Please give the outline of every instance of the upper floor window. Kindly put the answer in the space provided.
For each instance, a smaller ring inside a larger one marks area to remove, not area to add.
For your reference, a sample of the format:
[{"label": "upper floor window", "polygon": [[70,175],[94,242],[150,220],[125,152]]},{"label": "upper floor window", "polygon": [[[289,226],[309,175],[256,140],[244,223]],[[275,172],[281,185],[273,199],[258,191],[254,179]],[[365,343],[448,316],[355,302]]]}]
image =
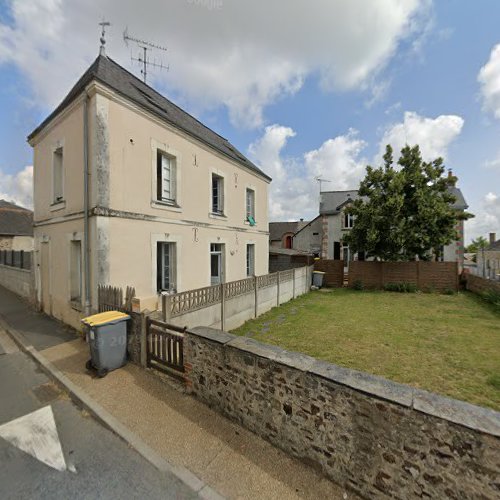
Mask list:
[{"label": "upper floor window", "polygon": [[169,203],[174,203],[176,199],[176,195],[175,191],[176,187],[175,183],[176,167],[175,160],[173,157],[169,156],[160,150],[157,150],[157,200]]},{"label": "upper floor window", "polygon": [[354,223],[354,217],[353,215],[348,213],[344,213],[344,228],[352,228]]},{"label": "upper floor window", "polygon": [[212,174],[212,213],[219,214],[223,214],[224,212],[224,178],[216,174]]},{"label": "upper floor window", "polygon": [[54,151],[53,156],[53,202],[56,203],[63,201],[63,148],[59,147]]},{"label": "upper floor window", "polygon": [[247,188],[246,191],[246,220],[248,220],[249,221],[251,225],[255,224],[255,191],[251,189]]}]

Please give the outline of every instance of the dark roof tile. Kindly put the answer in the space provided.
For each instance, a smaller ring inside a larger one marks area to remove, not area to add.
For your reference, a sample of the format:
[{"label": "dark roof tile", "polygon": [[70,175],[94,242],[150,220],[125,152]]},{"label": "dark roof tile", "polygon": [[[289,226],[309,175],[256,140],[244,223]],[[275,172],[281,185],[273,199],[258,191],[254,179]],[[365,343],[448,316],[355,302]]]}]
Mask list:
[{"label": "dark roof tile", "polygon": [[270,177],[268,176],[234,147],[229,141],[207,127],[195,118],[180,108],[143,82],[113,60],[100,54],[55,110],[28,136],[28,141],[34,137],[56,116],[74,101],[91,81],[95,80],[105,85],[124,97],[157,116],[164,121],[181,130],[270,181]]},{"label": "dark roof tile", "polygon": [[0,200],[0,235],[15,236],[33,236],[33,212],[29,210],[4,200]]}]

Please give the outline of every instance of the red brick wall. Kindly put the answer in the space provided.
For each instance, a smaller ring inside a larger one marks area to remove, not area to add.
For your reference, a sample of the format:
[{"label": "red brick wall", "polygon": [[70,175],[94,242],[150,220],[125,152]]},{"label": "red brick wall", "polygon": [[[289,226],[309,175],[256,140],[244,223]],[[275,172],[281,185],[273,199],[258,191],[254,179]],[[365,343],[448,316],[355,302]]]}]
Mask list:
[{"label": "red brick wall", "polygon": [[403,283],[402,282],[415,284],[419,290],[431,290],[442,291],[451,290],[458,291],[458,264],[455,262],[425,262],[421,261],[409,262],[384,262],[362,261],[354,261],[350,263],[348,279],[349,281],[349,287],[353,287],[356,281],[361,281],[366,289],[379,289],[383,288],[385,284],[392,283]]},{"label": "red brick wall", "polygon": [[323,282],[324,286],[333,287],[343,287],[344,275],[343,273],[344,269],[344,264],[343,260],[332,260],[322,259],[315,262],[314,266],[314,270],[325,272]]}]

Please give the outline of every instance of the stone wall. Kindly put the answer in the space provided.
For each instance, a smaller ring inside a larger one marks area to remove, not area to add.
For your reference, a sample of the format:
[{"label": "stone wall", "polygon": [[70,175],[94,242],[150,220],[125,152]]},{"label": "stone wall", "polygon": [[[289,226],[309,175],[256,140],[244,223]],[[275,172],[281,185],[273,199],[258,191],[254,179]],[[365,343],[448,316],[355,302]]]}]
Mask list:
[{"label": "stone wall", "polygon": [[471,291],[475,293],[481,294],[488,291],[496,291],[500,294],[500,281],[494,281],[485,279],[481,277],[476,276],[469,274],[465,274],[466,284],[466,289]]},{"label": "stone wall", "polygon": [[500,494],[500,414],[491,410],[452,400],[366,374],[319,361],[309,357],[209,328],[195,328],[185,334],[184,354],[187,387],[199,399],[294,456],[317,468],[334,481],[366,498],[388,497],[401,498],[423,497],[442,498],[497,498]]},{"label": "stone wall", "polygon": [[447,291],[449,290],[458,291],[459,282],[458,277],[458,262],[426,262],[422,261],[402,262],[352,261],[349,265],[349,270],[348,277],[349,287],[353,287],[356,282],[361,282],[368,289],[382,289],[387,283],[408,283],[415,284],[418,289],[426,291]]},{"label": "stone wall", "polygon": [[322,259],[315,262],[314,267],[315,270],[325,272],[323,281],[323,285],[329,287],[343,287],[344,279],[344,262],[345,261],[341,260]]},{"label": "stone wall", "polygon": [[0,285],[20,296],[30,300],[34,300],[34,279],[32,271],[4,265],[0,265]]}]

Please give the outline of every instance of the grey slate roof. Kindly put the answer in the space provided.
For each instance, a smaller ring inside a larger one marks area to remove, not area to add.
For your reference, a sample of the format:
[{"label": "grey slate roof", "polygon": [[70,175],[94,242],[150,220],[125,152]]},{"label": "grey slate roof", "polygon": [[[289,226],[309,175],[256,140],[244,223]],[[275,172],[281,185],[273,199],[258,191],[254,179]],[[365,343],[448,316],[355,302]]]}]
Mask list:
[{"label": "grey slate roof", "polygon": [[283,234],[288,233],[295,233],[301,228],[307,224],[307,221],[296,221],[292,222],[269,222],[269,237],[270,241],[276,241],[281,240]]},{"label": "grey slate roof", "polygon": [[29,141],[35,136],[56,116],[74,101],[91,81],[96,80],[173,126],[181,130],[270,181],[271,179],[241,153],[227,140],[204,125],[192,116],[161,95],[107,56],[99,55],[55,110],[27,137]]},{"label": "grey slate roof", "polygon": [[[348,190],[346,191],[331,191],[321,192],[320,210],[320,214],[325,215],[334,215],[340,213],[341,209],[349,199],[354,200],[359,198],[357,190]],[[460,189],[456,187],[450,187],[449,191],[455,196],[456,200],[452,206],[458,210],[464,210],[468,208],[468,206]]]},{"label": "grey slate roof", "polygon": [[7,236],[33,236],[33,212],[29,210],[4,200],[0,200],[0,235]]}]

